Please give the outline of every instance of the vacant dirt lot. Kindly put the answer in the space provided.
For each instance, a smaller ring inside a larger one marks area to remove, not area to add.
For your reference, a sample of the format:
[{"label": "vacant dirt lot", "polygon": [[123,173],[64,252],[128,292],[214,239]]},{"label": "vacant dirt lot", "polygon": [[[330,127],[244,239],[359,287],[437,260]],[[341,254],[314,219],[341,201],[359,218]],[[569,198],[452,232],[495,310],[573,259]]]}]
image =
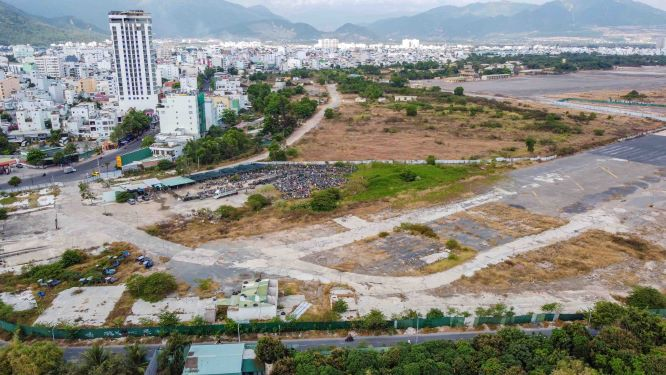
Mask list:
[{"label": "vacant dirt lot", "polygon": [[[550,108],[532,103],[526,104],[507,98],[504,109],[500,109],[481,99],[468,98],[466,104],[449,103],[437,97],[418,96],[419,109],[416,116],[406,116],[405,104],[393,103],[358,103],[354,102],[355,95],[346,95],[336,118],[323,121],[320,127],[305,136],[296,146],[299,151],[299,160],[364,160],[368,159],[397,160],[425,159],[429,154],[441,159],[487,158],[492,157],[515,157],[536,155],[566,154],[600,145],[631,134],[658,127],[655,121],[603,116],[599,115],[592,119],[576,118],[579,114],[556,108]],[[543,121],[525,117],[526,110],[539,110],[557,114],[563,118],[558,124],[567,128],[554,129],[545,127]],[[525,141],[529,136],[537,140],[534,153],[528,152]]]},{"label": "vacant dirt lot", "polygon": [[658,246],[651,244],[631,235],[614,235],[598,230],[589,231],[569,240],[518,256],[475,273],[472,277],[461,279],[452,284],[450,288],[443,288],[457,293],[476,292],[491,292],[500,293],[527,288],[541,288],[547,283],[565,280],[575,280],[579,283],[585,283],[584,278],[596,270],[612,266],[616,275],[623,275],[623,279],[629,283],[639,281],[626,275],[649,262],[655,264],[663,262],[666,258],[666,250]]}]

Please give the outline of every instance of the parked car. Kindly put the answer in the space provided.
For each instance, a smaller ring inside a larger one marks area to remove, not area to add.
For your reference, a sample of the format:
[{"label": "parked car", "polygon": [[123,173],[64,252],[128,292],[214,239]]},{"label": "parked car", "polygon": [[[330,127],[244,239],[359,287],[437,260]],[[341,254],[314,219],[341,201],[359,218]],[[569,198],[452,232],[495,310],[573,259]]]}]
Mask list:
[{"label": "parked car", "polygon": [[112,268],[106,268],[103,270],[103,274],[108,276],[113,275],[116,273],[116,269]]},{"label": "parked car", "polygon": [[149,259],[145,261],[144,260],[143,264],[146,269],[149,269],[153,267],[154,265],[153,261]]},{"label": "parked car", "polygon": [[57,286],[57,285],[61,284],[61,281],[56,279],[52,279],[47,281],[47,285],[52,288]]},{"label": "parked car", "polygon": [[136,200],[134,199],[129,199],[128,202],[130,205],[134,205],[136,204]]},{"label": "parked car", "polygon": [[118,278],[110,276],[109,277],[105,277],[104,282],[108,284],[112,284],[118,281]]}]

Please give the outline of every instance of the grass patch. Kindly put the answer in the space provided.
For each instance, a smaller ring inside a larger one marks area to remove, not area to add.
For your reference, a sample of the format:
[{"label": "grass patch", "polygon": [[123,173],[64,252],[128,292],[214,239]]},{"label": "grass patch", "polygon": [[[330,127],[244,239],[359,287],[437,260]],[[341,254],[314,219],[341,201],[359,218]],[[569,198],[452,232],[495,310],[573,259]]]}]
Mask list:
[{"label": "grass patch", "polygon": [[0,199],[0,204],[5,205],[9,205],[14,203],[18,201],[19,200],[15,197],[13,196],[10,196]]},{"label": "grass patch", "polygon": [[452,252],[448,258],[437,261],[431,264],[425,266],[420,269],[420,272],[424,274],[431,274],[441,272],[447,270],[464,263],[472,259],[476,256],[477,252],[469,248],[463,248],[458,251]]},{"label": "grass patch", "polygon": [[397,226],[396,231],[404,231],[408,232],[413,235],[417,236],[419,235],[424,236],[430,238],[436,239],[439,237],[433,230],[433,229],[423,224],[403,223],[398,227]]},{"label": "grass patch", "polygon": [[[367,202],[391,197],[410,190],[425,190],[445,184],[451,184],[470,176],[478,171],[478,167],[460,166],[407,165],[374,163],[373,164],[359,167],[351,176],[350,180],[364,185],[364,189],[355,189],[354,193],[347,196],[348,200],[355,202]],[[416,176],[413,180],[409,181],[403,177],[407,172],[411,173]]]}]

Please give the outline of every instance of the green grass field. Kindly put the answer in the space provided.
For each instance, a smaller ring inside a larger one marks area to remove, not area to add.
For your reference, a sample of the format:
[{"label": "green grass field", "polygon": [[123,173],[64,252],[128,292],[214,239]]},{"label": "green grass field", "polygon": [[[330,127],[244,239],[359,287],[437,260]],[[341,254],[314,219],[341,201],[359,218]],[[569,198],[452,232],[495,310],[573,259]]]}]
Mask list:
[{"label": "green grass field", "polygon": [[[395,196],[408,191],[419,191],[446,186],[476,174],[481,170],[476,166],[443,166],[421,165],[384,164],[376,163],[362,166],[350,176],[350,180],[345,189],[347,200],[355,202],[367,202]],[[412,172],[417,178],[412,181],[407,181],[400,175],[405,171]]]}]

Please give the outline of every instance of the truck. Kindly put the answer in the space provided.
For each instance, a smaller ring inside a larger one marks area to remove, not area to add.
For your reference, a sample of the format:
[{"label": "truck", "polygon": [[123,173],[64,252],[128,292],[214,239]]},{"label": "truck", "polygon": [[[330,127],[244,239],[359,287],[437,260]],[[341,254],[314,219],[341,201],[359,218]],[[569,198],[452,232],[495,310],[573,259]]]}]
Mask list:
[{"label": "truck", "polygon": [[68,174],[76,172],[76,169],[70,166],[68,166],[63,169],[64,174]]}]

